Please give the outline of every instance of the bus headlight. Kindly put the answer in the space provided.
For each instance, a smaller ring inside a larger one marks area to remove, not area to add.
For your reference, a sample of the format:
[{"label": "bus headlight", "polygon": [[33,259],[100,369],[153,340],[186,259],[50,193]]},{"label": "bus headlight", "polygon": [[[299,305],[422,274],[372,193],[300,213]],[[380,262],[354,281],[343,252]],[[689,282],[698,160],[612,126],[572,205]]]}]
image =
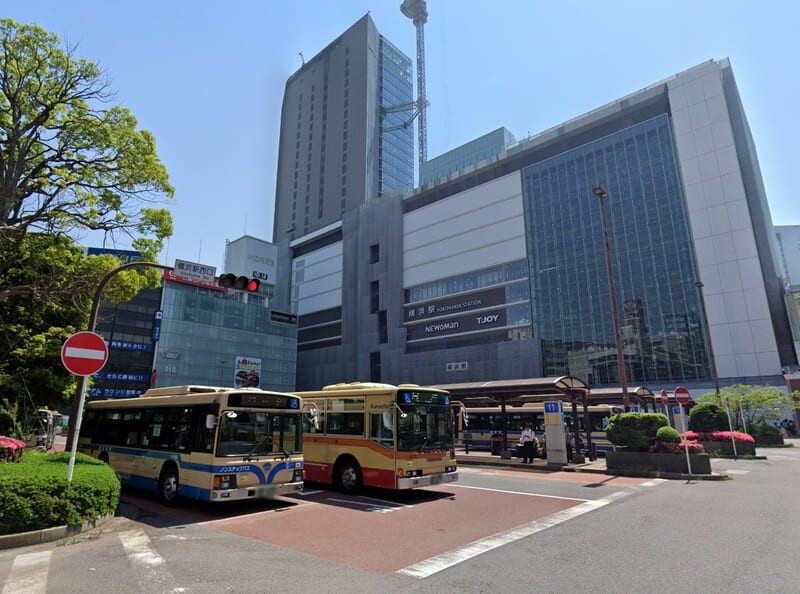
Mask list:
[{"label": "bus headlight", "polygon": [[236,488],[236,479],[235,475],[228,474],[224,475],[214,475],[213,480],[213,489],[229,489]]},{"label": "bus headlight", "polygon": [[293,482],[302,482],[304,479],[304,469],[295,469],[293,473],[292,483]]}]

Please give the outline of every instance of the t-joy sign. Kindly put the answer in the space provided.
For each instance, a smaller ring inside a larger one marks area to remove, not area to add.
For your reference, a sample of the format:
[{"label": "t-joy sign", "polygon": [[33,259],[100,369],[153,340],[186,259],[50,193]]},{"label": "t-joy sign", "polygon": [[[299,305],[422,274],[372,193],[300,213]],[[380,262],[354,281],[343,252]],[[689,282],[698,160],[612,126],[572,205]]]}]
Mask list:
[{"label": "t-joy sign", "polygon": [[486,330],[505,327],[506,323],[506,313],[504,309],[476,314],[470,314],[408,326],[408,340],[446,336],[479,330]]}]

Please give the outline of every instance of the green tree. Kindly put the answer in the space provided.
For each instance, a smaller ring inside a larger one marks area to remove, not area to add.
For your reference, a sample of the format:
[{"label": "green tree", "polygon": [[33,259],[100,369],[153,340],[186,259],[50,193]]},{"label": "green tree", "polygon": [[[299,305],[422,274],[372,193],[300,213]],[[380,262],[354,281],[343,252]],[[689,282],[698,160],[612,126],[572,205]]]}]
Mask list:
[{"label": "green tree", "polygon": [[[9,19],[0,19],[0,317],[0,395],[24,417],[31,413],[29,406],[58,406],[75,394],[75,380],[60,363],[60,349],[65,338],[80,328],[85,330],[98,282],[121,263],[111,256],[85,256],[74,240],[97,231],[105,244],[113,245],[124,237],[144,260],[155,261],[173,227],[169,210],[155,206],[174,195],[166,169],[156,154],[153,134],[137,129],[137,122],[128,109],[112,104],[113,96],[101,70],[93,63],[75,56],[75,47],[61,46],[58,37],[35,25],[21,25]],[[104,298],[117,302],[129,299],[142,288],[159,286],[160,272],[155,269],[136,269],[119,273],[105,290]]]},{"label": "green tree", "polygon": [[793,407],[793,396],[796,400],[800,395],[796,392],[791,395],[775,386],[761,386],[738,384],[721,388],[718,396],[714,393],[705,393],[698,398],[698,402],[712,402],[723,407],[728,406],[732,419],[736,417],[736,425],[740,428],[740,419],[743,414],[746,424],[745,431],[760,422],[766,423],[783,418],[787,410]]},{"label": "green tree", "polygon": [[102,232],[112,244],[121,237],[132,238],[132,247],[143,253],[143,259],[154,259],[163,246],[163,240],[172,234],[172,220],[168,211],[151,205],[174,195],[166,170],[156,154],[154,137],[150,132],[135,129],[138,123],[128,109],[108,104],[113,97],[100,69],[92,62],[75,57],[75,47],[61,47],[58,37],[35,25],[21,25],[8,18],[0,21],[0,245],[2,255],[0,269],[0,300],[18,294],[46,299],[50,297],[49,288],[58,281],[50,274],[27,278],[14,284],[7,281],[8,270],[23,256],[28,233],[41,233],[76,237],[91,231]]}]

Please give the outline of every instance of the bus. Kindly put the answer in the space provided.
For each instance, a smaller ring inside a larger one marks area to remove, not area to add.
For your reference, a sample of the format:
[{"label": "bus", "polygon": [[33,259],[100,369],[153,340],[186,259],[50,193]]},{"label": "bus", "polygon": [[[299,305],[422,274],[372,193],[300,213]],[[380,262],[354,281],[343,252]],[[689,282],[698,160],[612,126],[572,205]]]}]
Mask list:
[{"label": "bus", "polygon": [[42,407],[37,410],[33,420],[33,434],[30,439],[26,441],[26,447],[33,447],[47,451],[53,449],[56,435],[60,432],[62,424],[61,421],[63,415],[59,412],[46,407]]},{"label": "bus", "polygon": [[150,389],[137,398],[89,401],[86,406],[78,443],[79,451],[107,462],[119,473],[123,485],[155,492],[166,506],[177,506],[180,497],[212,502],[248,499],[266,499],[303,490],[302,426],[302,400],[297,395],[266,391],[255,388],[231,388],[188,385]]},{"label": "bus", "polygon": [[[499,405],[491,407],[467,407],[456,401],[453,406],[460,413],[455,416],[457,443],[465,448],[490,450],[492,435],[502,435],[503,429],[501,408]],[[513,448],[518,442],[520,434],[525,425],[530,423],[540,444],[544,444],[545,429],[544,424],[544,403],[528,403],[521,406],[506,405],[505,410],[506,432],[508,445]],[[589,426],[591,430],[591,442],[597,454],[604,454],[615,449],[606,437],[605,428],[611,416],[624,411],[622,406],[598,404],[589,406]],[[588,445],[584,422],[584,413],[581,405],[578,409],[578,421],[579,435],[584,446]],[[566,401],[563,405],[563,417],[566,425],[573,425],[573,416],[571,407]]]},{"label": "bus", "polygon": [[296,393],[303,398],[305,413],[303,425],[303,453],[307,480],[332,485],[346,493],[354,493],[365,487],[402,490],[456,481],[458,476],[455,452],[453,415],[449,393],[443,390],[423,388],[415,384],[392,385],[379,383],[355,382],[330,385],[318,391]]}]

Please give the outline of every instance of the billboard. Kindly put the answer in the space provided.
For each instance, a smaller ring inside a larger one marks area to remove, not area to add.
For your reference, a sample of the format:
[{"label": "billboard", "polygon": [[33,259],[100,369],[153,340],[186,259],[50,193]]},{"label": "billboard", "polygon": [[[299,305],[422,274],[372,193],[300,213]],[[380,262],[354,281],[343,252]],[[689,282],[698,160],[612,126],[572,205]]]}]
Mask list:
[{"label": "billboard", "polygon": [[262,359],[254,357],[236,356],[234,370],[233,385],[237,387],[248,387],[261,388],[261,383]]}]

